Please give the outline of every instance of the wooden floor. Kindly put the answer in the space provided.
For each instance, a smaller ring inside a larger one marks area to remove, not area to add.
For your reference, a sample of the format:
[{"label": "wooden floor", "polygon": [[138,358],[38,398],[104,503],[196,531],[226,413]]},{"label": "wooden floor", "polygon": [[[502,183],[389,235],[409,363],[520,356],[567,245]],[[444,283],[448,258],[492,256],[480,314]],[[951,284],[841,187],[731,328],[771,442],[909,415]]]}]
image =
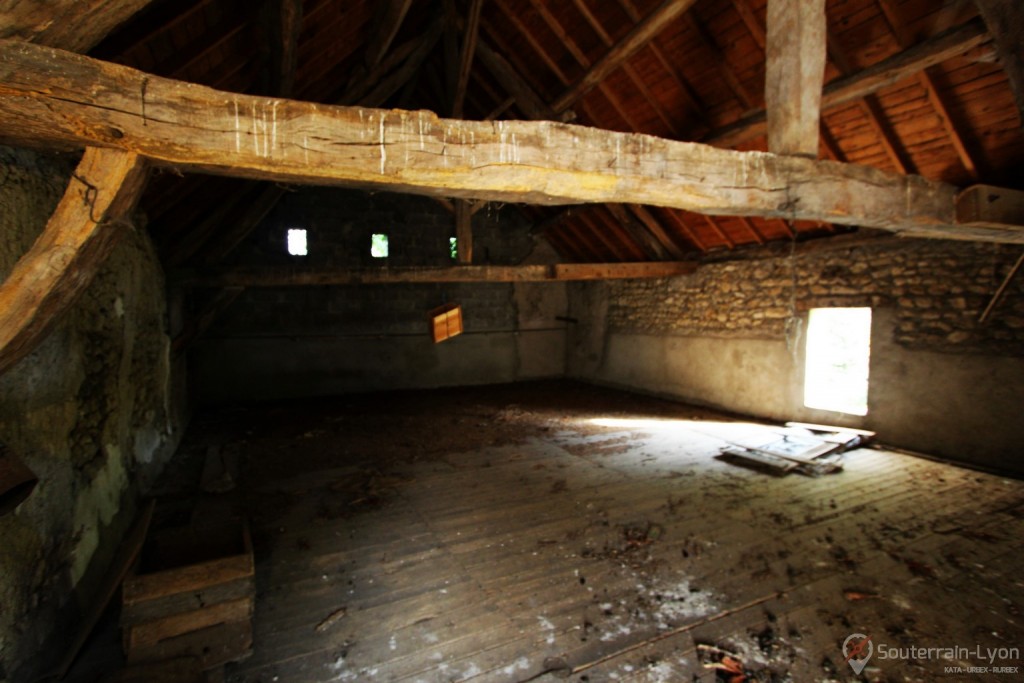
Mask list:
[{"label": "wooden floor", "polygon": [[[1022,666],[1019,656],[998,661],[880,658],[895,648],[1009,648],[1022,646],[1024,483],[882,450],[864,449],[846,454],[844,472],[815,478],[794,474],[778,478],[715,458],[721,446],[766,428],[685,406],[567,383],[393,395],[210,413],[199,420],[185,447],[186,456],[216,441],[245,455],[244,497],[253,525],[258,570],[254,654],[226,669],[233,683],[357,681],[626,681],[1021,680],[1021,674],[944,675],[944,666]],[[850,633],[870,634],[876,654],[859,678],[844,661],[840,646]],[[741,662],[748,678],[730,678],[710,666],[725,654]],[[182,464],[168,476],[187,480],[191,465]]]}]

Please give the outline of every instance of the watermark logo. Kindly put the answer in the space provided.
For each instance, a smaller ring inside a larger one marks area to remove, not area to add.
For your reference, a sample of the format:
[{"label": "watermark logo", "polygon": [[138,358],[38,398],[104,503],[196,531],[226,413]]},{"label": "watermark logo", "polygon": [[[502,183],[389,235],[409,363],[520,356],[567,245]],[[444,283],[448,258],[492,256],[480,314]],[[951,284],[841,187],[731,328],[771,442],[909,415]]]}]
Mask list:
[{"label": "watermark logo", "polygon": [[844,641],[842,645],[842,652],[846,661],[858,676],[863,670],[874,653],[874,647],[871,641],[871,637],[860,633],[852,633]]}]

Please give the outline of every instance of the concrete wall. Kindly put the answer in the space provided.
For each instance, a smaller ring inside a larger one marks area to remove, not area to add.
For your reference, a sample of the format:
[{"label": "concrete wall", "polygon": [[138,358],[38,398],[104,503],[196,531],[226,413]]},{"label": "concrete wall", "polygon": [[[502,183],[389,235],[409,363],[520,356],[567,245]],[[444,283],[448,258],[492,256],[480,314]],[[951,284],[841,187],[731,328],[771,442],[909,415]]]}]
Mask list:
[{"label": "concrete wall", "polygon": [[[250,289],[239,298],[203,340],[190,351],[192,383],[199,401],[217,401],[326,395],[343,392],[483,384],[563,376],[565,352],[565,323],[556,319],[568,310],[564,284],[463,283],[457,284],[340,286]],[[448,238],[454,235],[454,218],[441,205],[427,198],[307,187],[287,196],[235,255],[236,263],[351,268],[452,264]],[[539,263],[555,258],[549,248],[530,239],[525,223],[514,207],[491,206],[474,216],[474,262],[497,264]],[[437,345],[430,338],[426,312],[449,301],[462,305],[465,333]],[[310,250],[307,257],[289,257],[284,248],[287,228],[307,228]],[[370,256],[370,234],[388,233],[390,253],[385,261]]]},{"label": "concrete wall", "polygon": [[[183,386],[173,381],[168,339],[164,329],[164,285],[160,267],[145,231],[126,231],[110,259],[75,306],[34,351],[0,378],[0,440],[33,470],[40,480],[35,492],[13,513],[0,517],[0,682],[29,680],[53,662],[46,653],[63,651],[80,609],[89,603],[135,510],[136,494],[157,474],[178,443],[184,421]],[[75,160],[0,147],[0,278],[4,278],[42,229],[65,188]]]},{"label": "concrete wall", "polygon": [[[568,373],[586,380],[674,397],[756,417],[838,424],[875,430],[884,442],[961,461],[1024,473],[1024,421],[1019,418],[1024,400],[1024,286],[1016,281],[987,325],[978,324],[977,317],[1016,258],[1017,248],[942,242],[883,241],[873,246],[802,251],[794,255],[708,265],[693,276],[656,281],[575,285],[570,288],[571,315],[580,320],[570,334]],[[803,404],[806,311],[813,306],[872,306],[873,314],[868,416],[863,417],[806,408]]]}]

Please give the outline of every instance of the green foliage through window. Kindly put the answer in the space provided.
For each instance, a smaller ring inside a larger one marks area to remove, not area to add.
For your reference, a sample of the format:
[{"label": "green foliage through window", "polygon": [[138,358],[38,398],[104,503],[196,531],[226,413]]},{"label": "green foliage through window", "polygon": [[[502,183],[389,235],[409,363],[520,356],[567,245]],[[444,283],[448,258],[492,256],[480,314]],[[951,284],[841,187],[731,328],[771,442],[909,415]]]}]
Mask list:
[{"label": "green foliage through window", "polygon": [[450,251],[450,256],[452,259],[456,259],[458,254],[457,245],[457,237],[450,237],[449,241]]},{"label": "green foliage through window", "polygon": [[388,234],[375,233],[371,235],[371,255],[375,258],[387,258],[389,254]]}]

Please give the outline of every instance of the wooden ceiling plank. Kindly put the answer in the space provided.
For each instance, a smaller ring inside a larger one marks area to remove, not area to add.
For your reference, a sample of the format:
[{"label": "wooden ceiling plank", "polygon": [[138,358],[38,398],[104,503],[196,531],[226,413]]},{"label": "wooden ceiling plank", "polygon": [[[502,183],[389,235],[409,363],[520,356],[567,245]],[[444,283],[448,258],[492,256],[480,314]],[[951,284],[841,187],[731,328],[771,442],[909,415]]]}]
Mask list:
[{"label": "wooden ceiling plank", "polygon": [[1024,43],[1024,4],[1017,0],[975,0],[983,18],[994,39],[998,55],[1007,75],[1022,122],[1024,122],[1024,54],[1020,48]]},{"label": "wooden ceiling plank", "polygon": [[43,231],[30,248],[18,261],[0,288],[0,373],[4,373],[25,356],[30,353],[88,285],[113,248],[121,231],[129,228],[126,222],[140,196],[146,180],[146,164],[140,155],[120,150],[87,148],[73,175],[65,193]]},{"label": "wooden ceiling plank", "polygon": [[676,19],[688,11],[696,0],[664,0],[644,21],[637,25],[552,104],[552,108],[558,112],[566,110],[600,83],[610,74],[618,68]]},{"label": "wooden ceiling plank", "polygon": [[826,29],[825,0],[768,0],[765,90],[768,150],[773,153],[798,155],[817,158],[819,147],[821,97],[826,61]]},{"label": "wooden ceiling plank", "polygon": [[480,18],[483,0],[472,0],[467,14],[466,27],[463,34],[463,42],[460,54],[458,75],[452,112],[453,118],[463,118],[463,107],[471,69],[479,35]]},{"label": "wooden ceiling plank", "polygon": [[492,265],[461,265],[432,267],[426,266],[358,269],[347,270],[337,268],[305,269],[243,266],[197,271],[179,271],[172,274],[173,284],[183,287],[266,287],[422,283],[476,282],[529,282],[656,278],[693,274],[700,265],[695,262],[620,262],[506,266]]},{"label": "wooden ceiling plank", "polygon": [[435,20],[428,27],[422,36],[409,40],[389,52],[389,54],[370,71],[360,70],[358,74],[349,80],[344,92],[337,100],[340,104],[355,104],[366,98],[368,94],[376,88],[387,75],[401,68],[405,64],[409,62],[413,55],[422,54],[416,61],[420,62],[433,47],[440,36],[443,27],[441,20]]},{"label": "wooden ceiling plank", "polygon": [[[969,151],[960,132],[951,115],[948,107],[938,88],[932,75],[933,69],[926,69],[919,74],[920,83],[927,93],[928,98],[965,170],[972,179],[977,179],[979,174],[977,162]],[[912,41],[890,0],[875,0],[882,12],[890,31],[895,37],[900,46],[904,49],[910,45]]]},{"label": "wooden ceiling plank", "polygon": [[225,175],[310,184],[343,185],[420,194],[544,204],[620,202],[661,205],[715,215],[757,215],[877,227],[897,231],[936,226],[953,232],[953,186],[914,176],[901,176],[869,167],[754,152],[736,152],[703,145],[549,122],[479,122],[438,119],[433,113],[337,107],[222,92],[170,80],[66,52],[24,43],[0,41],[0,137],[11,143],[67,147],[99,145],[136,151],[161,164]]},{"label": "wooden ceiling plank", "polygon": [[[849,76],[834,80],[825,86],[822,98],[822,110],[843,106],[874,93],[883,88],[915,75],[923,70],[966,52],[990,40],[984,25],[980,20],[974,20],[950,29]],[[763,110],[749,115],[707,136],[704,141],[712,144],[730,147],[766,134],[766,115]]]}]

